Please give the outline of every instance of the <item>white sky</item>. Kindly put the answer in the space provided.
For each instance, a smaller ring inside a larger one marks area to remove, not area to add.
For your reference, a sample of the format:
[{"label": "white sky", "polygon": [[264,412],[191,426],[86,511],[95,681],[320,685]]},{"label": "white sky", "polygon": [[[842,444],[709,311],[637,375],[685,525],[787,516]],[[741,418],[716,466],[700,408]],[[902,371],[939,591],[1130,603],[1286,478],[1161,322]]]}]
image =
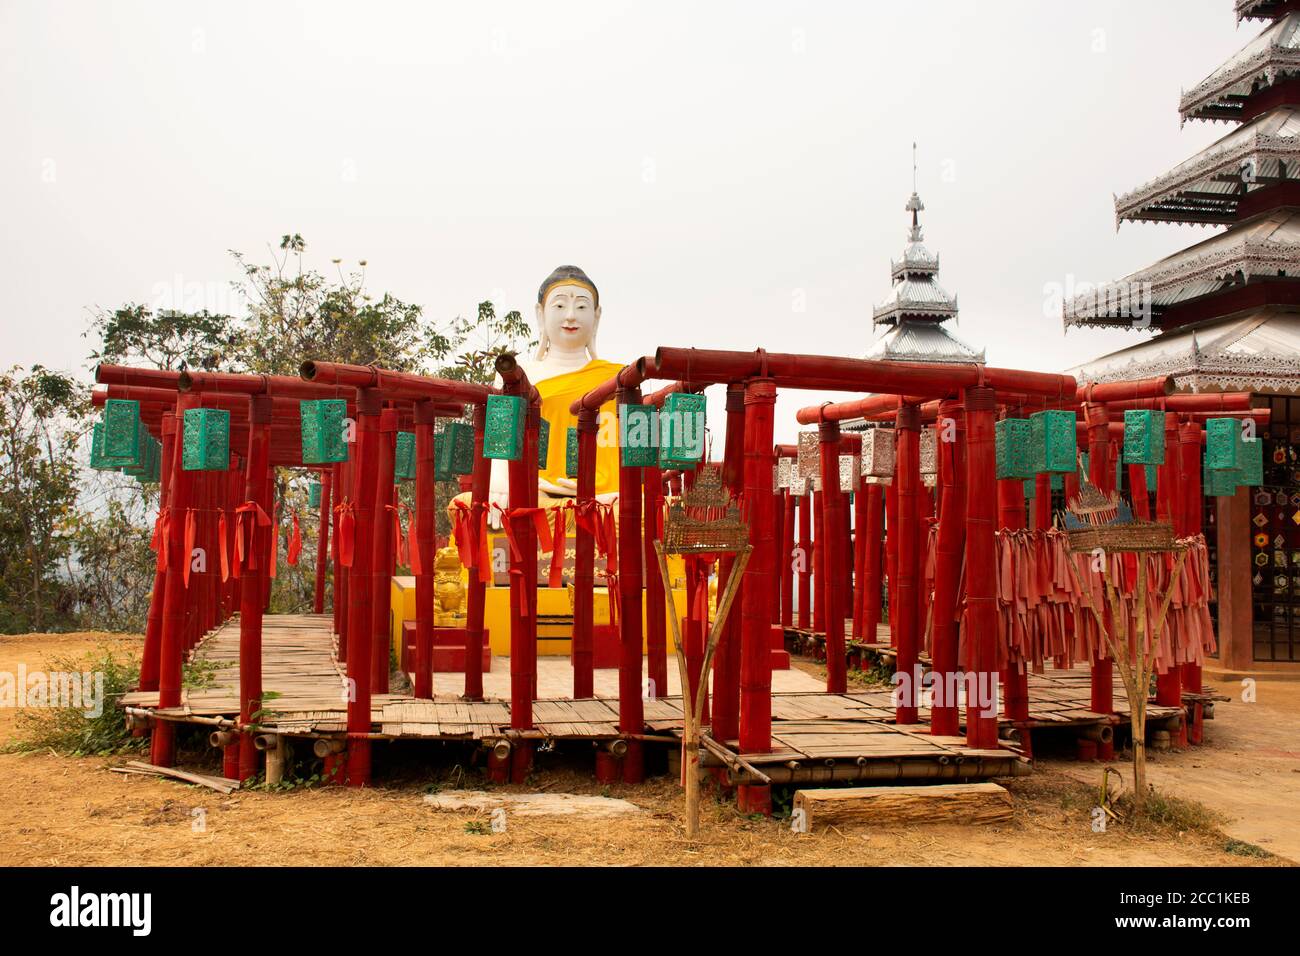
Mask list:
[{"label": "white sky", "polygon": [[[926,243],[942,257],[941,282],[961,300],[960,337],[986,350],[990,365],[1058,370],[1135,341],[1133,332],[1062,331],[1058,310],[1045,306],[1050,284],[1118,278],[1209,234],[1203,228],[1128,224],[1116,237],[1111,194],[1131,189],[1226,133],[1229,127],[1178,123],[1176,98],[1262,29],[1256,22],[1235,27],[1231,0],[864,2],[455,3],[47,2],[0,1],[0,217],[0,267],[7,307],[0,321],[0,361],[85,370],[87,307],[156,302],[172,289],[201,289],[221,308],[234,247],[263,260],[266,243],[295,230],[307,238],[310,265],[328,271],[331,257],[368,260],[369,287],[422,305],[430,318],[471,312],[484,297],[531,314],[539,282],[558,263],[580,264],[602,290],[601,357],[626,361],[661,344],[859,355],[873,338],[869,309],[889,292],[888,262],[905,244],[912,140],[918,140]],[[790,392],[778,406],[778,439],[794,437],[793,409],[824,396]]]}]

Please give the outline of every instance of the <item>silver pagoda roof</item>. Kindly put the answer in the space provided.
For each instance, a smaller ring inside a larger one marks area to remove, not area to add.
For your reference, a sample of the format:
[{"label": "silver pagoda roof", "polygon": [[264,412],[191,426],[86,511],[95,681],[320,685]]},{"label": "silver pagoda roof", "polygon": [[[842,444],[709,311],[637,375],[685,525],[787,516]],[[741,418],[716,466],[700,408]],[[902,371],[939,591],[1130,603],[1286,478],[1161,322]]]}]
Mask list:
[{"label": "silver pagoda roof", "polygon": [[1172,374],[1178,391],[1251,391],[1300,393],[1300,313],[1287,308],[1273,306],[1178,328],[1067,371],[1081,381],[1124,381]]},{"label": "silver pagoda roof", "polygon": [[1116,225],[1125,220],[1207,223],[1230,223],[1236,221],[1241,202],[1250,192],[1288,180],[1300,180],[1300,109],[1288,106],[1273,110],[1236,129],[1194,156],[1138,188],[1115,199]]},{"label": "silver pagoda roof", "polygon": [[1235,0],[1235,11],[1238,22],[1249,19],[1268,20],[1276,19],[1282,12],[1285,4],[1285,0]]},{"label": "silver pagoda roof", "polygon": [[890,360],[914,362],[974,363],[981,364],[985,362],[985,350],[976,350],[937,322],[904,320],[885,331],[875,340],[862,357],[871,360]]},{"label": "silver pagoda roof", "polygon": [[1081,293],[1062,304],[1064,326],[1108,326],[1148,329],[1152,326],[1134,320],[1154,312],[1233,286],[1267,278],[1300,277],[1300,211],[1282,209],[1244,223],[1172,255],[1125,278]]},{"label": "silver pagoda roof", "polygon": [[950,295],[938,282],[939,258],[924,246],[919,214],[925,207],[915,190],[904,207],[912,216],[912,224],[902,258],[891,262],[891,275],[893,286],[890,296],[873,309],[873,326],[897,324],[909,318],[914,319],[942,321],[958,316],[957,296]]},{"label": "silver pagoda roof", "polygon": [[1246,97],[1282,79],[1300,74],[1300,13],[1289,13],[1271,24],[1211,74],[1180,97],[1179,112],[1183,121],[1194,119],[1240,121]]}]

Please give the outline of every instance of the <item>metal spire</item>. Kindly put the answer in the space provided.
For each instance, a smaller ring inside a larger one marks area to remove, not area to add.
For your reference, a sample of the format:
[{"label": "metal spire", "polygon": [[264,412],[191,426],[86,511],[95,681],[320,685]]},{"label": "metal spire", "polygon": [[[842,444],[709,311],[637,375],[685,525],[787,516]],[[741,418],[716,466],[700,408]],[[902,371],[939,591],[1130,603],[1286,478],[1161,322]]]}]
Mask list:
[{"label": "metal spire", "polygon": [[925,207],[919,196],[917,189],[917,144],[913,141],[913,192],[905,208],[912,213],[912,226],[909,236],[910,242],[920,242],[923,238],[918,215]]}]

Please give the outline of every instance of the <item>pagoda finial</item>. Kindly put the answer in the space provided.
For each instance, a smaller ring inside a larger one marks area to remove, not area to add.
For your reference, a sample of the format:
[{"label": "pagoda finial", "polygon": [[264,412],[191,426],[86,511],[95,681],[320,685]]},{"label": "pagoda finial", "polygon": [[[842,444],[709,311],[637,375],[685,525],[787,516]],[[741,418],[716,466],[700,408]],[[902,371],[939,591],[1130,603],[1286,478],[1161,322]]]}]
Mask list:
[{"label": "pagoda finial", "polygon": [[913,141],[913,192],[905,208],[912,213],[912,228],[908,239],[913,242],[919,242],[923,239],[918,215],[925,207],[919,196],[917,189],[917,144]]}]

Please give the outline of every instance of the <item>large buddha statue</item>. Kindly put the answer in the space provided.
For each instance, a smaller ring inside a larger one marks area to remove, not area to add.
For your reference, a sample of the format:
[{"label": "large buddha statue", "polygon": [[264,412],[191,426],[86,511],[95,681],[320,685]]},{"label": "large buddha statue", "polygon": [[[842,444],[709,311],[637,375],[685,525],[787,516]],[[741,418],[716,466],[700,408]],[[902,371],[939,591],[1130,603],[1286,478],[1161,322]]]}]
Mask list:
[{"label": "large buddha statue", "polygon": [[[539,504],[576,496],[576,480],[566,477],[566,440],[569,427],[576,427],[578,417],[570,412],[570,404],[617,373],[622,365],[597,358],[596,338],[601,316],[599,292],[583,270],[570,264],[557,267],[539,287],[536,314],[538,349],[533,358],[520,360],[520,365],[540,394],[540,415],[550,423],[550,435],[546,466],[539,471]],[[598,499],[607,502],[617,498],[619,450],[614,443],[597,446],[595,489]],[[492,466],[490,500],[504,508],[508,503],[507,462],[496,460]],[[615,413],[613,401],[602,408],[602,413]],[[616,429],[604,429],[604,434],[616,434]]]}]

